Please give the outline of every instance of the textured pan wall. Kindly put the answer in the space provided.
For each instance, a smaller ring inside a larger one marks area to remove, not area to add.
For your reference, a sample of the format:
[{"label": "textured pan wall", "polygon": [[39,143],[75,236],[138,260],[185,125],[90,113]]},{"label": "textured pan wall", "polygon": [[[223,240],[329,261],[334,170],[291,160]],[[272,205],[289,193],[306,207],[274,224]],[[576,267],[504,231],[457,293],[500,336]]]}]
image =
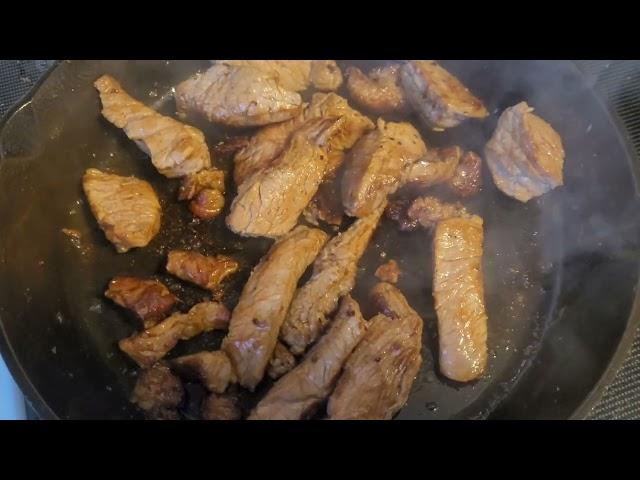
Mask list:
[{"label": "textured pan wall", "polygon": [[[597,90],[610,101],[628,132],[632,144],[640,157],[640,62],[600,60],[596,61],[576,61],[577,65],[588,77]],[[638,332],[629,353],[616,377],[606,390],[602,398],[588,415],[591,419],[640,419],[640,332]],[[49,60],[33,60],[29,61],[1,60],[0,65],[0,118],[8,111],[12,105],[30,90],[37,81],[54,63]]]}]

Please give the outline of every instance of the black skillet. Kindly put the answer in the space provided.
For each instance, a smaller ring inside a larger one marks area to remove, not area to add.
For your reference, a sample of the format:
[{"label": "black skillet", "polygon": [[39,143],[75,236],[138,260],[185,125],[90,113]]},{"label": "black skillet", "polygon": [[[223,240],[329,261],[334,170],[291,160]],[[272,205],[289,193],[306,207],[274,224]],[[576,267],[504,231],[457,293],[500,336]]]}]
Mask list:
[{"label": "black skillet", "polygon": [[[370,314],[365,295],[374,282],[373,270],[387,259],[396,259],[404,272],[398,285],[425,321],[423,364],[407,405],[397,417],[403,419],[526,418],[581,418],[586,414],[621,361],[637,324],[636,292],[640,236],[635,164],[624,134],[582,76],[570,62],[504,61],[445,61],[445,65],[485,102],[492,115],[483,122],[471,122],[442,133],[422,131],[428,145],[458,145],[481,152],[496,123],[498,112],[524,99],[562,135],[566,151],[565,186],[525,205],[498,193],[485,169],[483,193],[466,204],[486,220],[484,271],[489,324],[489,368],[484,378],[467,386],[445,380],[437,372],[437,333],[432,299],[430,235],[426,232],[400,233],[386,219],[375,235],[361,265],[355,296]],[[212,223],[194,223],[184,204],[175,202],[177,181],[169,181],[156,172],[145,155],[123,133],[100,117],[99,99],[91,83],[104,72],[116,76],[130,94],[168,115],[175,112],[170,88],[194,72],[207,66],[207,62],[117,61],[60,62],[23,103],[3,121],[0,138],[0,347],[12,373],[41,418],[140,418],[140,414],[127,401],[138,371],[117,348],[116,341],[134,332],[137,324],[101,295],[110,278],[119,274],[160,276],[183,300],[183,309],[207,296],[163,273],[166,252],[171,248],[190,248],[206,253],[223,252],[240,258],[243,270],[226,285],[224,302],[232,308],[250,270],[266,250],[271,241],[242,239],[228,232],[221,217]],[[150,180],[163,201],[163,230],[148,247],[119,255],[99,231],[81,191],[81,175],[89,166]],[[178,345],[171,356],[219,346],[220,334],[208,334]],[[211,146],[233,132],[196,119],[188,120],[203,129]],[[190,384],[186,418],[194,418],[202,391]],[[71,227],[83,233],[79,249],[60,230]],[[370,68],[375,62],[342,62]],[[219,162],[228,170],[230,161]]]}]

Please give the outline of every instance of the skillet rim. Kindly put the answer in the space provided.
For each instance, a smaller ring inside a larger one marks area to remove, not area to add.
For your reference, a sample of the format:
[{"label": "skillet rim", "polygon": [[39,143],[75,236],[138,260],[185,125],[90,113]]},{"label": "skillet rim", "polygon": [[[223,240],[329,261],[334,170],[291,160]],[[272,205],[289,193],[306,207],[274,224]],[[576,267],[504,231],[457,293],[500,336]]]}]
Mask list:
[{"label": "skillet rim", "polygon": [[[602,397],[606,388],[614,379],[627,356],[640,326],[640,281],[635,284],[635,292],[632,307],[622,337],[608,363],[605,368],[604,372],[591,390],[572,414],[568,416],[567,420],[578,420],[585,419],[594,406]],[[25,399],[34,410],[41,420],[56,420],[61,418],[51,408],[30,380],[28,375],[20,363],[7,336],[2,318],[0,316],[0,353],[16,383],[20,387]],[[613,107],[612,103],[596,90],[590,87],[589,89],[607,115],[625,152],[636,186],[636,197],[640,200],[640,194],[637,187],[640,180],[640,157],[631,143],[627,130]],[[0,132],[4,129],[10,118],[31,101],[42,85],[59,66],[64,62],[56,59],[53,64],[35,83],[30,90],[13,105],[0,120]],[[564,60],[571,70],[579,76],[585,79],[585,74],[580,70],[575,62],[570,60]]]}]

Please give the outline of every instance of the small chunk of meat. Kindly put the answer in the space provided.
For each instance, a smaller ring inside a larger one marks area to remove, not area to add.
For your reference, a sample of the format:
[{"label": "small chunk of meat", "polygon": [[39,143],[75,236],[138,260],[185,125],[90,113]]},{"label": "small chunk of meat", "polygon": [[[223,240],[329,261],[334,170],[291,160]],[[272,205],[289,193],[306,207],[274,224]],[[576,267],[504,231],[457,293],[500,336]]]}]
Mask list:
[{"label": "small chunk of meat", "polygon": [[293,354],[281,342],[277,342],[274,352],[269,364],[268,374],[270,378],[276,380],[294,368],[296,364],[296,360]]},{"label": "small chunk of meat", "polygon": [[469,151],[464,153],[457,167],[453,176],[447,180],[446,185],[450,192],[459,197],[465,198],[475,195],[480,192],[482,185],[482,161],[481,157],[472,151]]},{"label": "small chunk of meat", "polygon": [[242,292],[238,303],[233,312],[228,335],[223,342],[222,348],[230,358],[241,385],[251,390],[262,380],[276,346],[279,332],[288,310],[300,278],[327,240],[327,235],[322,230],[299,226],[274,243],[266,255],[254,269]]},{"label": "small chunk of meat", "polygon": [[454,76],[448,72],[434,61],[428,60],[415,60],[408,62],[402,66],[400,75],[402,85],[409,101],[414,110],[427,125],[436,131],[457,126],[463,121],[469,118],[485,118],[490,114],[480,100],[476,97]]},{"label": "small chunk of meat", "polygon": [[217,60],[216,63],[225,65],[249,67],[257,70],[275,79],[282,88],[296,92],[305,91],[309,86],[312,68],[312,60]]},{"label": "small chunk of meat", "polygon": [[229,359],[225,353],[221,351],[204,351],[176,358],[169,361],[172,368],[176,373],[189,379],[200,381],[209,391],[220,394],[225,392],[230,383],[235,383],[236,379]]},{"label": "small chunk of meat", "polygon": [[119,128],[124,129],[125,134],[132,140],[146,153],[151,157],[151,162],[159,172],[169,178],[178,177],[196,172],[211,165],[210,153],[203,133],[199,130],[169,117],[160,114],[131,97],[124,91],[119,83],[112,77],[105,75],[96,80],[94,85],[99,92],[103,108],[102,113],[105,118]]},{"label": "small chunk of meat", "polygon": [[151,367],[142,371],[139,375],[130,400],[145,412],[146,417],[153,420],[179,420],[179,415],[176,408],[182,403],[184,395],[184,390],[181,381],[176,376],[172,374],[169,368],[165,362],[158,362]]},{"label": "small chunk of meat", "polygon": [[156,236],[160,229],[161,219],[161,207],[157,195],[149,183],[134,177],[127,177],[106,173],[97,169],[89,168],[83,176],[83,188],[93,214],[107,238],[115,247],[118,253],[124,253],[133,248],[146,246]]},{"label": "small chunk of meat", "polygon": [[435,227],[438,222],[446,219],[459,217],[466,218],[470,216],[465,208],[459,203],[447,203],[442,201],[435,197],[429,196],[423,196],[415,199],[411,204],[407,212],[407,216],[410,221],[415,220],[421,226],[428,229]]},{"label": "small chunk of meat", "polygon": [[339,154],[352,147],[355,143],[365,132],[374,128],[374,124],[368,118],[349,106],[348,102],[342,97],[334,93],[317,93],[312,96],[312,101],[302,114],[291,120],[262,128],[250,140],[248,145],[237,153],[234,159],[234,180],[237,186],[241,184],[254,173],[268,167],[274,159],[278,157],[286,147],[292,133],[299,129],[306,122],[315,118],[337,118],[342,117],[343,121],[328,141],[327,150],[330,156],[336,155],[340,162],[330,160],[329,165],[333,167],[327,170],[335,170],[341,161]]},{"label": "small chunk of meat", "polygon": [[424,157],[413,163],[407,166],[403,173],[402,184],[421,189],[449,181],[455,176],[458,167],[463,156],[463,152],[460,147],[454,146],[453,147],[435,148],[429,149]]},{"label": "small chunk of meat", "polygon": [[218,394],[212,393],[204,400],[202,408],[202,419],[212,421],[216,420],[225,421],[240,420],[242,417],[242,411],[239,405],[239,399],[234,394]]},{"label": "small chunk of meat", "polygon": [[408,123],[385,122],[379,118],[377,129],[361,138],[350,153],[350,159],[347,165],[342,181],[342,200],[346,213],[351,216],[362,218],[377,209],[385,203],[388,195],[394,193],[402,183],[404,170],[428,153],[426,146],[417,130]]},{"label": "small chunk of meat", "polygon": [[214,292],[217,291],[222,281],[239,269],[239,263],[232,258],[225,255],[206,256],[196,252],[179,250],[173,250],[169,252],[166,270],[170,273],[185,281],[192,283],[200,287]]},{"label": "small chunk of meat", "polygon": [[466,382],[474,380],[481,376],[487,365],[487,318],[484,301],[484,291],[482,269],[483,235],[483,220],[477,216],[471,216],[467,218],[452,218],[441,221],[437,224],[434,236],[434,268],[433,293],[438,323],[440,370],[443,375],[455,381]]},{"label": "small chunk of meat", "polygon": [[311,82],[316,89],[323,91],[333,91],[338,89],[343,82],[343,77],[340,68],[334,60],[313,60],[311,63],[310,78]]},{"label": "small chunk of meat", "polygon": [[166,317],[178,300],[168,289],[165,285],[155,279],[146,279],[135,277],[120,276],[112,279],[109,284],[108,288],[105,292],[105,296],[120,306],[133,312],[140,321],[145,329],[152,327]]},{"label": "small chunk of meat", "polygon": [[385,211],[386,217],[397,223],[400,231],[410,232],[415,230],[418,226],[417,220],[409,218],[407,214],[409,208],[413,200],[405,198],[390,201]]},{"label": "small chunk of meat", "polygon": [[262,236],[276,238],[289,232],[296,224],[301,213],[316,193],[325,175],[328,162],[327,141],[338,127],[342,120],[316,118],[311,120],[293,134],[288,146],[276,160],[266,169],[256,172],[239,186],[237,195],[230,208],[230,212],[226,219],[227,226],[234,232],[243,236]]},{"label": "small chunk of meat", "polygon": [[395,260],[392,259],[387,262],[379,266],[376,270],[374,275],[381,281],[393,284],[397,283],[401,272],[399,266]]},{"label": "small chunk of meat", "polygon": [[184,177],[179,192],[179,200],[190,200],[189,208],[193,215],[201,219],[206,220],[217,217],[224,207],[225,201],[224,195],[225,191],[224,172],[216,169],[206,169],[194,174]]},{"label": "small chunk of meat", "polygon": [[181,340],[188,340],[204,332],[226,329],[229,324],[230,313],[224,305],[214,302],[203,302],[193,306],[187,314],[175,313],[163,321],[139,334],[123,339],[119,343],[119,348],[142,368],[148,368],[167,354]]},{"label": "small chunk of meat", "polygon": [[216,64],[203,73],[197,74],[176,86],[175,97],[178,111],[184,114],[191,111],[201,114],[212,122],[236,127],[249,126],[256,126],[285,121],[298,115],[302,110],[302,99],[298,93],[283,88],[278,82],[278,78],[271,73],[265,73],[253,67]]},{"label": "small chunk of meat", "polygon": [[506,109],[501,115],[492,137],[485,147],[485,156],[496,186],[504,193],[522,202],[527,202],[563,184],[563,168],[565,154],[560,136],[548,123],[532,113],[533,109],[525,101]]},{"label": "small chunk of meat", "polygon": [[347,359],[366,333],[366,323],[362,317],[359,306],[351,297],[347,296],[342,301],[336,317],[328,331],[318,342],[299,365],[279,380],[258,404],[250,415],[248,420],[297,420],[306,418],[314,413],[318,407],[331,393]]},{"label": "small chunk of meat", "polygon": [[411,308],[400,291],[389,283],[379,283],[371,291],[372,303],[382,312],[369,321],[366,334],[347,361],[344,370],[328,403],[327,411],[329,419],[359,419],[363,420],[390,419],[403,407],[409,396],[411,388],[422,362],[421,354],[423,322],[419,315]]},{"label": "small chunk of meat", "polygon": [[399,65],[389,65],[389,66],[372,70],[368,75],[364,74],[358,67],[349,67],[347,70],[347,88],[350,95],[357,104],[370,111],[380,115],[392,113],[404,113],[408,108],[407,100],[404,92],[399,83]]},{"label": "small chunk of meat", "polygon": [[357,220],[344,232],[333,237],[321,251],[314,263],[312,275],[308,282],[297,290],[280,333],[280,337],[296,355],[302,354],[308,346],[318,338],[330,320],[330,315],[337,307],[339,299],[350,292],[355,284],[358,263],[367,247],[384,209],[384,205],[368,216]]}]

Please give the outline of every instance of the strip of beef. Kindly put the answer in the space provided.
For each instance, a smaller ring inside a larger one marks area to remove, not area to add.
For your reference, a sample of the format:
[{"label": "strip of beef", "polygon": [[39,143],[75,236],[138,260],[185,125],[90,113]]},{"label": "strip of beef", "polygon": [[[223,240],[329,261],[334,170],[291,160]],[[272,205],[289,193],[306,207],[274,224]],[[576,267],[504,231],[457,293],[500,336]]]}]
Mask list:
[{"label": "strip of beef", "polygon": [[296,360],[293,354],[289,351],[285,345],[280,342],[277,342],[273,355],[269,363],[268,376],[275,380],[279,378],[294,368],[296,364]]},{"label": "strip of beef", "polygon": [[150,156],[153,164],[160,173],[170,178],[174,178],[193,173],[210,166],[211,162],[209,150],[203,133],[199,130],[169,117],[160,114],[128,95],[114,78],[104,74],[94,84],[99,92],[103,108],[102,113],[105,118],[119,128],[124,129],[125,134]]},{"label": "strip of beef", "polygon": [[323,91],[333,91],[338,89],[343,83],[343,77],[339,67],[334,60],[313,60],[311,63],[310,79],[313,86],[317,89]]},{"label": "strip of beef", "polygon": [[190,200],[189,207],[191,212],[197,217],[203,219],[210,219],[216,217],[222,210],[224,206],[225,180],[224,172],[214,168],[202,170],[196,173],[184,177],[179,192],[179,200]]},{"label": "strip of beef", "polygon": [[229,359],[225,353],[221,351],[204,351],[176,358],[169,361],[173,370],[180,375],[190,379],[200,381],[211,392],[223,394],[231,382],[235,384],[236,378]]},{"label": "strip of beef", "polygon": [[96,169],[90,168],[85,173],[82,180],[84,192],[88,199],[91,210],[100,227],[119,253],[123,253],[133,248],[146,246],[160,230],[161,216],[161,207],[157,195],[149,183],[134,177],[127,177],[106,173]]},{"label": "strip of beef", "polygon": [[204,400],[202,408],[202,420],[216,420],[225,421],[240,420],[242,417],[242,411],[239,405],[239,400],[236,395],[230,394],[229,393],[220,395],[218,394],[212,393]]},{"label": "strip of beef", "polygon": [[241,385],[251,390],[262,380],[276,346],[279,332],[301,276],[326,242],[327,236],[322,230],[299,226],[277,241],[254,269],[242,292],[238,303],[233,312],[229,332],[223,343],[223,349],[230,358]]},{"label": "strip of beef", "polygon": [[231,206],[229,214],[226,219],[226,224],[233,232],[245,236],[263,236],[276,238],[290,231],[296,224],[301,213],[315,194],[325,175],[328,159],[326,148],[328,139],[342,120],[316,118],[309,121],[293,134],[289,144],[280,156],[266,169],[256,172],[239,186],[238,193]]},{"label": "strip of beef", "polygon": [[401,231],[412,231],[420,227],[431,229],[440,221],[449,218],[461,217],[466,218],[470,216],[464,207],[459,203],[450,203],[444,202],[433,196],[424,196],[409,200],[399,200],[392,203],[387,209],[387,216],[398,223]]},{"label": "strip of beef", "polygon": [[392,113],[404,113],[408,108],[408,104],[404,91],[401,86],[399,77],[400,69],[400,65],[391,65],[383,68],[377,68],[366,74],[356,67],[349,67],[347,70],[347,88],[351,97],[357,104],[366,109],[377,114],[382,115]]},{"label": "strip of beef", "polygon": [[[366,131],[374,128],[373,122],[349,106],[346,99],[333,93],[317,93],[312,96],[312,101],[302,114],[288,121],[262,128],[251,138],[248,145],[239,152],[234,159],[234,180],[237,186],[241,184],[254,173],[264,169],[283,152],[290,138],[291,134],[297,130],[306,122],[315,118],[334,118],[343,117],[343,122],[328,141],[327,149],[330,155],[339,154],[345,150],[351,148],[355,143]],[[329,161],[333,171],[341,162],[340,158],[340,162]]]},{"label": "strip of beef", "polygon": [[339,298],[349,293],[355,285],[358,263],[366,248],[384,210],[384,205],[369,215],[357,220],[344,232],[333,237],[322,250],[314,263],[312,277],[296,293],[280,333],[280,337],[296,355],[302,354],[308,346],[316,340],[329,321],[329,316],[337,307]]},{"label": "strip of beef", "polygon": [[366,323],[362,317],[358,304],[351,297],[345,296],[342,301],[336,317],[328,331],[318,342],[299,365],[279,380],[259,403],[249,417],[249,420],[297,420],[306,418],[314,413],[319,405],[329,396],[333,389],[345,362],[353,350],[366,333]]},{"label": "strip of beef", "polygon": [[401,184],[404,170],[409,166],[427,154],[427,149],[417,130],[408,123],[385,122],[379,118],[377,129],[361,138],[350,153],[350,159],[342,180],[342,202],[348,215],[361,218],[371,213],[385,203],[388,195],[394,193]]},{"label": "strip of beef", "polygon": [[475,195],[480,192],[482,185],[482,161],[481,157],[472,151],[469,151],[464,153],[452,177],[447,180],[446,185],[450,192],[459,197],[465,198]]},{"label": "strip of beef", "polygon": [[452,147],[436,148],[428,149],[426,155],[417,161],[407,166],[403,172],[402,185],[408,185],[415,188],[422,189],[449,181],[456,175],[457,169],[463,156],[463,152],[461,148],[457,146]]},{"label": "strip of beef", "polygon": [[264,125],[284,121],[294,117],[302,111],[302,99],[298,93],[283,88],[273,74],[263,72],[253,67],[216,64],[203,73],[197,74],[176,86],[175,97],[179,112],[184,113],[191,111],[204,115],[209,121],[235,127]]},{"label": "strip of beef", "polygon": [[428,126],[434,129],[444,129],[454,127],[469,118],[484,118],[488,116],[488,112],[480,100],[473,95],[457,78],[448,72],[434,61],[428,60],[413,60],[403,65],[401,69],[401,82],[410,104]]},{"label": "strip of beef", "polygon": [[121,340],[119,344],[120,349],[124,352],[142,368],[148,368],[167,354],[181,340],[188,340],[204,332],[228,328],[230,313],[224,305],[214,302],[203,302],[193,306],[187,314],[175,313],[160,323],[148,329],[143,332]]},{"label": "strip of beef", "polygon": [[434,269],[433,292],[438,322],[440,369],[443,375],[453,380],[464,382],[473,380],[481,376],[485,369],[487,361],[487,318],[484,302],[484,292],[482,272],[483,224],[481,217],[472,216],[467,218],[453,218],[440,221],[437,225],[434,237]]},{"label": "strip of beef", "polygon": [[192,283],[210,291],[216,291],[224,279],[238,270],[239,266],[238,262],[232,258],[225,255],[206,256],[196,252],[179,250],[173,250],[169,252],[166,267],[167,271],[181,279]]},{"label": "strip of beef", "polygon": [[369,321],[367,332],[345,364],[344,370],[328,403],[327,413],[330,419],[390,419],[401,409],[408,399],[413,382],[420,368],[422,361],[421,353],[423,322],[419,315],[410,307],[401,292],[389,283],[379,283],[371,292],[373,303],[383,312]]},{"label": "strip of beef", "polygon": [[156,279],[146,279],[134,277],[120,276],[112,279],[109,284],[108,288],[105,292],[105,296],[113,301],[122,307],[132,311],[141,322],[145,329],[152,327],[165,318],[173,308],[178,299],[170,292],[166,286]]},{"label": "strip of beef", "polygon": [[526,202],[547,192],[563,184],[563,168],[565,155],[560,136],[548,123],[532,113],[533,109],[523,102],[505,110],[501,115],[492,137],[485,147],[485,156],[496,186],[504,193],[522,202]]},{"label": "strip of beef", "polygon": [[376,270],[374,275],[383,282],[387,282],[393,284],[397,283],[401,272],[399,267],[396,261],[392,259],[385,263],[379,266]]},{"label": "strip of beef", "polygon": [[155,420],[179,420],[179,415],[177,409],[184,397],[184,390],[181,381],[176,376],[172,374],[166,363],[161,361],[155,364],[148,369],[142,371],[139,375],[130,400],[145,412],[147,418]]}]

